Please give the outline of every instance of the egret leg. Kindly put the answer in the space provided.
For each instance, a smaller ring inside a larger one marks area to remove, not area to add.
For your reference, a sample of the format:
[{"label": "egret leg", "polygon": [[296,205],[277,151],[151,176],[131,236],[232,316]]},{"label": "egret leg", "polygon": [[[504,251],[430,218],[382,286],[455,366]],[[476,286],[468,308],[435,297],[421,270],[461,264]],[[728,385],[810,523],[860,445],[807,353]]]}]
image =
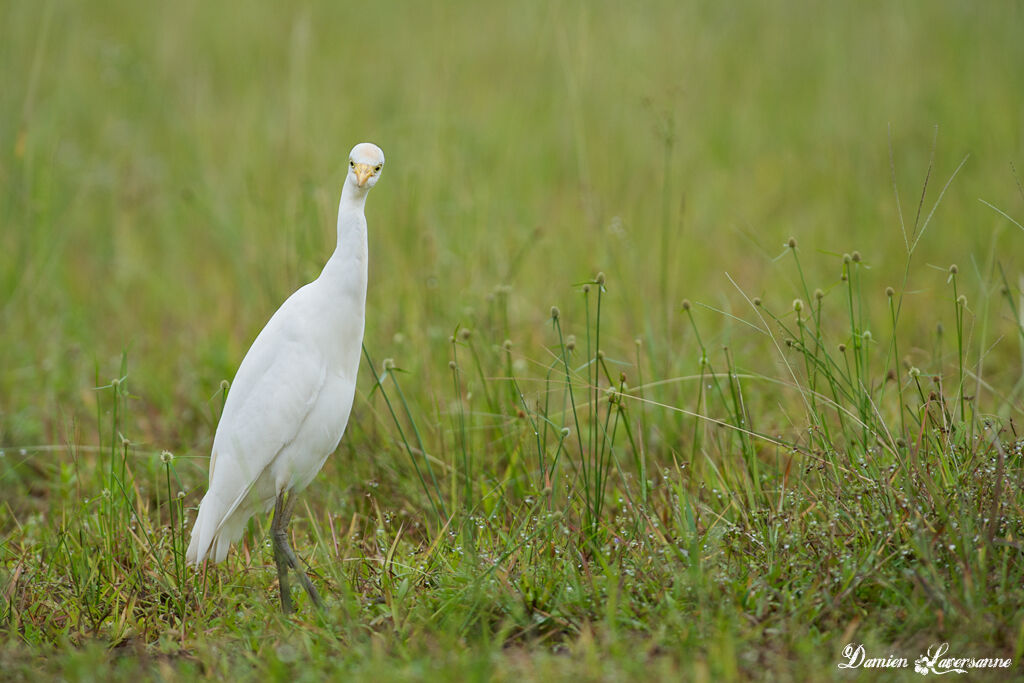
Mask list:
[{"label": "egret leg", "polygon": [[288,576],[289,561],[286,554],[283,550],[281,539],[287,544],[287,521],[283,514],[285,494],[283,492],[277,497],[271,531],[273,542],[274,554],[279,580],[280,595],[282,610],[285,614],[291,614],[294,610],[291,598]]},{"label": "egret leg", "polygon": [[286,497],[283,491],[278,497],[275,506],[274,520],[271,527],[274,547],[275,561],[277,565],[281,595],[282,611],[287,614],[292,613],[294,609],[291,598],[288,577],[288,568],[294,569],[303,587],[318,608],[323,608],[323,602],[308,576],[300,567],[299,562],[288,540],[287,528],[297,499],[294,493]]}]

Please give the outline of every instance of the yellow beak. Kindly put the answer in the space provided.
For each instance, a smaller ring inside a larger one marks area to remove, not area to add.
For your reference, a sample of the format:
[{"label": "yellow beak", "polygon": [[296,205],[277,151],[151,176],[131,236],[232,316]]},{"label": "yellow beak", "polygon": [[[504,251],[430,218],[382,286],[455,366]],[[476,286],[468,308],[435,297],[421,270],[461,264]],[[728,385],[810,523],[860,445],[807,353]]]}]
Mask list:
[{"label": "yellow beak", "polygon": [[374,173],[374,168],[367,164],[357,163],[354,167],[358,187],[363,187],[367,181]]}]

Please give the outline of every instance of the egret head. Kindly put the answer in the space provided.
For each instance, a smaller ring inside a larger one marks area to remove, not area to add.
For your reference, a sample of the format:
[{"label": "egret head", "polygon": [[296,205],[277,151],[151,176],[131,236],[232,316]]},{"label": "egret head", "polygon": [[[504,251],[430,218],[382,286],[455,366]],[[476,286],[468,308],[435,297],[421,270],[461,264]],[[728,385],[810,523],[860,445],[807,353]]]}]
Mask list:
[{"label": "egret head", "polygon": [[385,160],[383,151],[373,143],[364,142],[356,145],[350,152],[348,177],[359,188],[368,189],[376,183],[381,173]]}]

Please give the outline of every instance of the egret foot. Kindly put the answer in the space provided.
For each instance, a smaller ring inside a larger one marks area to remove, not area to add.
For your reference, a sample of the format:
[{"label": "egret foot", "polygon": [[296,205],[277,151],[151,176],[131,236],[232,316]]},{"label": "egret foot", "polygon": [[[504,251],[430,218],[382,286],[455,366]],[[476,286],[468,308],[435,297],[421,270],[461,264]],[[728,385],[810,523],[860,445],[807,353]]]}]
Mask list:
[{"label": "egret foot", "polygon": [[296,500],[294,493],[288,496],[286,502],[284,491],[277,497],[271,531],[273,540],[274,554],[278,572],[282,609],[285,614],[295,612],[291,597],[288,576],[289,568],[295,570],[301,584],[317,608],[322,609],[323,605],[321,598],[306,573],[301,569],[297,558],[288,541],[287,528]]}]

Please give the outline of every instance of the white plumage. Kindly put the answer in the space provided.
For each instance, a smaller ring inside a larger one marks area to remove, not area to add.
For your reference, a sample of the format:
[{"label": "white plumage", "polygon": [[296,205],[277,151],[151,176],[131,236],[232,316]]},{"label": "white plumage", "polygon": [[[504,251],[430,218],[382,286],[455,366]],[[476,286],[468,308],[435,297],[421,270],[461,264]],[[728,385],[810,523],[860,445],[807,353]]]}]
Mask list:
[{"label": "white plumage", "polygon": [[352,407],[364,329],[368,247],[364,206],[368,191],[377,182],[384,163],[383,151],[369,142],[354,146],[339,205],[336,248],[318,278],[293,293],[270,319],[245,356],[231,386],[213,443],[209,474],[209,489],[201,502],[185,560],[198,566],[207,556],[217,563],[224,559],[231,544],[239,539],[250,516],[276,505],[273,532],[284,610],[292,611],[287,584],[287,567],[295,569],[314,602],[320,601],[307,576],[299,568],[287,540],[286,527],[297,494],[308,485],[340,442]]}]

